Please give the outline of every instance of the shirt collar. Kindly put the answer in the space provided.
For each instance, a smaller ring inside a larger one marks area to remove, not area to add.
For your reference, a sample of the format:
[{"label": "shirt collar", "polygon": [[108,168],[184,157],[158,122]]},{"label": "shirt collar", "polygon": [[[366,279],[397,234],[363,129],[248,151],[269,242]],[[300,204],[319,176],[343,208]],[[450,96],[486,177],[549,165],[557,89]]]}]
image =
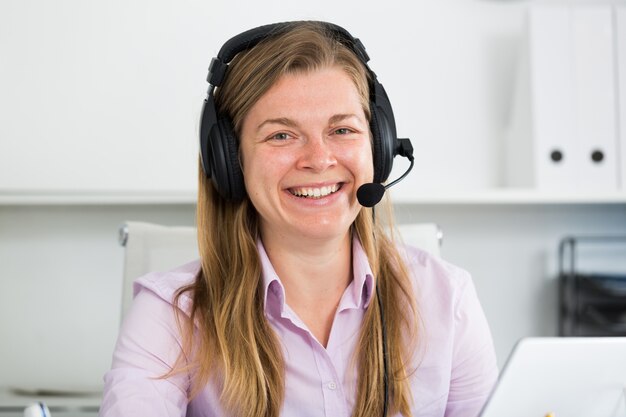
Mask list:
[{"label": "shirt collar", "polygon": [[260,258],[262,270],[262,276],[264,295],[264,308],[266,315],[270,314],[276,317],[282,316],[285,308],[285,293],[283,285],[273,267],[263,245],[262,241],[258,238],[257,243],[257,247]]},{"label": "shirt collar", "polygon": [[363,308],[367,308],[371,300],[373,294],[374,280],[373,274],[366,254],[358,238],[354,236],[352,244],[353,281],[348,288],[351,292],[351,303],[353,303],[355,307]]},{"label": "shirt collar", "polygon": [[[372,298],[374,282],[374,278],[365,252],[358,238],[353,237],[352,248],[353,279],[346,290],[339,305],[339,310],[350,308],[367,308]],[[285,310],[285,291],[283,285],[274,269],[262,243],[260,239],[257,239],[257,246],[262,268],[262,276],[264,295],[264,305],[265,313],[278,317],[282,316]]]}]

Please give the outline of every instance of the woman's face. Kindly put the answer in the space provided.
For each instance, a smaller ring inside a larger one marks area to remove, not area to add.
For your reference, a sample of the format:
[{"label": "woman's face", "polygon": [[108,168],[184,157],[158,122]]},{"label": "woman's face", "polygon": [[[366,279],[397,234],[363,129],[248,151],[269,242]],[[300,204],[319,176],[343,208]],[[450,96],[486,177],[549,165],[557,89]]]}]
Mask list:
[{"label": "woman's face", "polygon": [[373,166],[369,128],[356,87],[348,75],[339,67],[330,67],[318,71],[284,76],[261,97],[243,120],[240,147],[246,189],[261,218],[261,230],[265,238],[268,233],[280,238],[290,237],[323,239],[345,236],[361,208],[356,198],[356,191],[361,184],[373,181]]}]

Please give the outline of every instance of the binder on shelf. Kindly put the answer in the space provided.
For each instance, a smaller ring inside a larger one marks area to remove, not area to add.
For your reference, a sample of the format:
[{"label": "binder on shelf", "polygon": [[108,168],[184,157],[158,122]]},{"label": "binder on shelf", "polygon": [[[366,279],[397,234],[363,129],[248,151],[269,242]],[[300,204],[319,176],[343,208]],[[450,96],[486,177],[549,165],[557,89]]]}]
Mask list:
[{"label": "binder on shelf", "polygon": [[574,123],[579,144],[580,168],[578,181],[582,189],[616,190],[618,186],[618,166],[616,112],[616,86],[614,48],[613,9],[610,4],[595,4],[575,7],[571,8],[571,28],[573,49],[572,60],[572,69],[574,73],[575,96]]},{"label": "binder on shelf", "polygon": [[536,167],[534,185],[540,188],[573,188],[577,186],[577,162],[579,158],[573,121],[575,96],[573,75],[571,71],[572,51],[573,47],[570,36],[570,14],[568,8],[558,6],[532,7],[529,12],[529,40],[531,93],[532,133],[535,146],[533,156]]},{"label": "binder on shelf", "polygon": [[507,137],[507,185],[536,188],[546,190],[618,190],[619,174],[616,118],[617,114],[615,91],[615,61],[613,25],[613,10],[611,4],[596,4],[546,3],[530,5],[528,13],[526,39],[522,49],[512,118]]}]

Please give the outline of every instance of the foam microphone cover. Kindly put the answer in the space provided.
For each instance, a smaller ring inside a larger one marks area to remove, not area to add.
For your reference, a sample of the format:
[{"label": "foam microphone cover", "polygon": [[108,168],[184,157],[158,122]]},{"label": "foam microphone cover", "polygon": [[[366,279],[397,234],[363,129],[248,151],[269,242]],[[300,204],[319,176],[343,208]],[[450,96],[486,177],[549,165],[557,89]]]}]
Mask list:
[{"label": "foam microphone cover", "polygon": [[365,207],[372,207],[378,203],[382,198],[385,192],[385,188],[382,184],[378,183],[365,183],[358,188],[357,193],[357,198],[360,204]]}]

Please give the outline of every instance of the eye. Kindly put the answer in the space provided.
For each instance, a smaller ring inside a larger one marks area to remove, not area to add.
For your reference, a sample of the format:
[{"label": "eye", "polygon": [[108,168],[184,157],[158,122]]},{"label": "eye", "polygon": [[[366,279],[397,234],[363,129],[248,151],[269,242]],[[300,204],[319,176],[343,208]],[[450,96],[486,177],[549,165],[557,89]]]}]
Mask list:
[{"label": "eye", "polygon": [[268,138],[269,140],[282,141],[289,139],[291,137],[288,133],[282,132],[280,132],[273,135]]},{"label": "eye", "polygon": [[352,133],[352,130],[351,130],[347,128],[339,128],[334,130],[334,134],[341,135],[346,135]]}]

